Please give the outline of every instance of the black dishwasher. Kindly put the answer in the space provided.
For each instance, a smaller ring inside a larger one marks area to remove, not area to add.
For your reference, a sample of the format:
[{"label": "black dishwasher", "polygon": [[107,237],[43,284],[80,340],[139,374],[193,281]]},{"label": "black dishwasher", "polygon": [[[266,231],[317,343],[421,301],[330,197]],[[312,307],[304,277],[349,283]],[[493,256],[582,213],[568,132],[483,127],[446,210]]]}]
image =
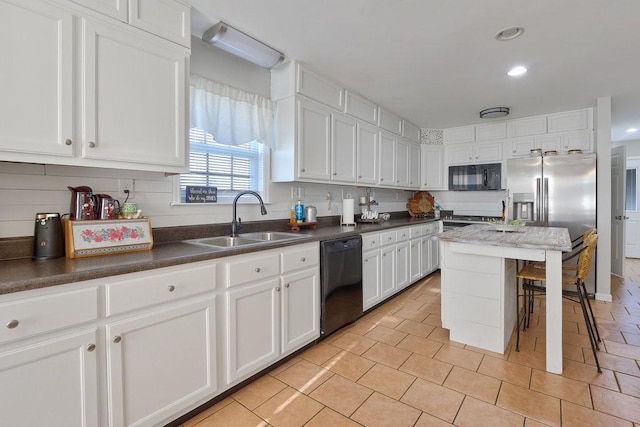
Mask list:
[{"label": "black dishwasher", "polygon": [[320,324],[321,336],[325,337],[343,326],[356,320],[363,314],[362,273],[362,240],[360,236],[323,241],[320,244],[321,253],[320,264],[321,274],[321,320]]}]

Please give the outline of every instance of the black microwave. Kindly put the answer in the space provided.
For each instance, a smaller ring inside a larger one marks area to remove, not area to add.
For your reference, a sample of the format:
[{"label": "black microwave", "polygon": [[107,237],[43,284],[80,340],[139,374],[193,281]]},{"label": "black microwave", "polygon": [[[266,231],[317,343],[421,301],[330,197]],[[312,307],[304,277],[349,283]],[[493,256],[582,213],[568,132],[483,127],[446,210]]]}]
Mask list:
[{"label": "black microwave", "polygon": [[449,166],[449,190],[456,191],[476,191],[497,190],[501,190],[501,171],[502,167],[501,163],[496,163],[492,164],[469,165]]}]

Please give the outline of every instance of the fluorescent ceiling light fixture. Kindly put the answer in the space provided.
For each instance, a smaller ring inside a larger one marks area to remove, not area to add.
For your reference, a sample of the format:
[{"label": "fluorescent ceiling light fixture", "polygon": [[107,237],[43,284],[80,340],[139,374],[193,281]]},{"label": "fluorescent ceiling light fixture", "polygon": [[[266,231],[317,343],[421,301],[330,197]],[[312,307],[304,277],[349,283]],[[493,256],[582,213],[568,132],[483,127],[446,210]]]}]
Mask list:
[{"label": "fluorescent ceiling light fixture", "polygon": [[636,128],[630,127],[632,128],[629,128],[624,132],[629,133],[633,133],[638,131],[638,129]]},{"label": "fluorescent ceiling light fixture", "polygon": [[492,107],[494,108],[483,109],[479,114],[480,118],[484,119],[499,118],[507,116],[511,110],[507,107]]},{"label": "fluorescent ceiling light fixture", "polygon": [[526,67],[522,66],[516,66],[509,70],[507,73],[508,76],[515,77],[523,75],[528,71]]},{"label": "fluorescent ceiling light fixture", "polygon": [[280,52],[272,48],[244,33],[220,21],[203,34],[202,40],[211,44],[225,51],[249,61],[265,68],[271,68],[284,60],[284,55]]}]

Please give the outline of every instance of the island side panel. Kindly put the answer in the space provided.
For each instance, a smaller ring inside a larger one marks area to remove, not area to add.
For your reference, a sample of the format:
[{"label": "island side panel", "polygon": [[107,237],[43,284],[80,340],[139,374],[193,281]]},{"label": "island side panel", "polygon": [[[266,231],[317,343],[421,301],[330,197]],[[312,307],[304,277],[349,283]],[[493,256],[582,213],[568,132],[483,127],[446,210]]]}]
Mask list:
[{"label": "island side panel", "polygon": [[443,242],[442,263],[442,319],[443,327],[449,329],[451,340],[496,352],[503,353],[508,343],[516,319],[515,308],[516,289],[515,274],[515,261],[496,256],[486,256],[483,246],[448,242]]}]

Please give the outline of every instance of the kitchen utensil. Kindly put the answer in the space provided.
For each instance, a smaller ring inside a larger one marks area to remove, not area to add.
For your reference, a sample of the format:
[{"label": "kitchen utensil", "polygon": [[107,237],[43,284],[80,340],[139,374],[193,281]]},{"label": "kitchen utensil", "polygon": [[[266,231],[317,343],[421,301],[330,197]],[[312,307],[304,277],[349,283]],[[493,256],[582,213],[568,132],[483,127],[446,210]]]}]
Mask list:
[{"label": "kitchen utensil", "polygon": [[69,185],[68,189],[72,192],[70,207],[70,220],[89,220],[97,218],[97,208],[98,202],[91,188],[87,186],[71,187]]},{"label": "kitchen utensil", "polygon": [[37,213],[35,220],[33,252],[32,260],[42,260],[61,257],[65,255],[64,238],[61,222],[60,213]]},{"label": "kitchen utensil", "polygon": [[97,202],[97,211],[98,219],[113,219],[117,218],[120,210],[120,205],[119,201],[107,194],[96,194]]},{"label": "kitchen utensil", "polygon": [[305,216],[305,222],[316,222],[317,220],[317,210],[315,206],[310,205],[306,207]]}]

